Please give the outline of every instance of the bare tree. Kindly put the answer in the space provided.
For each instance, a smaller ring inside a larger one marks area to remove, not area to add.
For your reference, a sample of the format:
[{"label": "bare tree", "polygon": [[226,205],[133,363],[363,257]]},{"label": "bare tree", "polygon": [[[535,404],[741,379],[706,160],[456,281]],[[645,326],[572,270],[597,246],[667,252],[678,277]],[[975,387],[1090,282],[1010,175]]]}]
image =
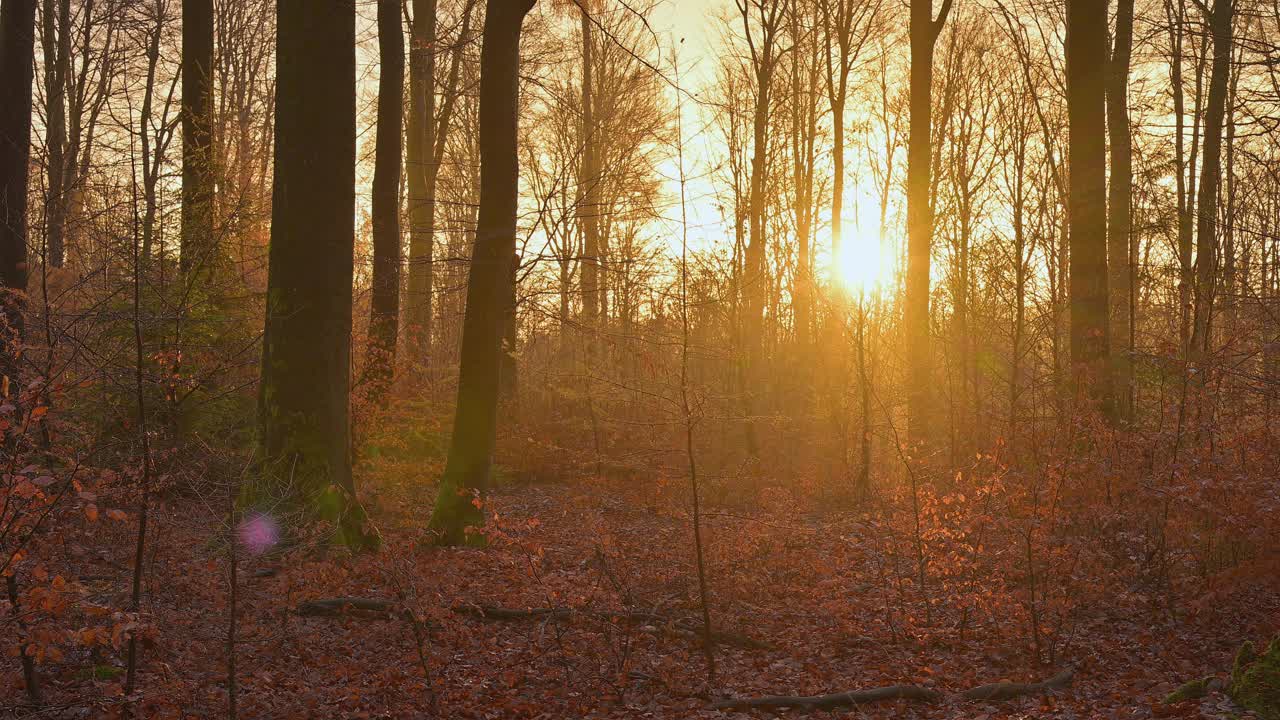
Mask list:
[{"label": "bare tree", "polygon": [[1211,351],[1211,319],[1217,273],[1218,237],[1217,228],[1219,195],[1222,178],[1222,144],[1225,112],[1232,58],[1234,0],[1214,0],[1212,10],[1208,12],[1208,24],[1213,40],[1213,56],[1204,125],[1204,152],[1198,202],[1196,253],[1196,271],[1194,323],[1191,344],[1193,356],[1203,358]]},{"label": "bare tree", "polygon": [[[410,225],[409,276],[404,320],[410,331],[416,358],[421,363],[429,360],[432,343],[436,218],[438,183],[460,92],[459,83],[465,47],[471,40],[471,24],[477,0],[464,0],[457,34],[452,44],[442,44],[438,26],[438,0],[413,0],[414,11],[410,35],[410,105],[406,147],[406,164]],[[449,65],[443,79],[440,108],[437,113],[436,93],[438,57],[443,47],[449,51]]]},{"label": "bare tree", "polygon": [[1110,163],[1108,235],[1111,351],[1116,385],[1115,398],[1117,418],[1128,421],[1132,419],[1134,408],[1134,345],[1132,241],[1132,140],[1128,104],[1130,62],[1133,42],[1134,0],[1117,0],[1116,25],[1113,46],[1109,60],[1106,94]]},{"label": "bare tree", "polygon": [[1070,256],[1071,357],[1078,392],[1084,392],[1095,407],[1110,410],[1110,371],[1106,366],[1109,344],[1106,205],[1105,66],[1107,55],[1105,27],[1096,21],[1106,13],[1106,0],[1069,0],[1067,7],[1067,30],[1066,47],[1069,129],[1069,187],[1068,200]]},{"label": "bare tree", "polygon": [[818,0],[822,21],[826,65],[825,84],[832,117],[832,167],[831,226],[832,258],[840,257],[843,231],[843,207],[846,175],[845,158],[845,112],[850,90],[850,80],[880,9],[881,0]]},{"label": "bare tree", "polygon": [[182,59],[182,131],[183,135],[182,170],[183,179],[182,230],[180,250],[180,267],[184,274],[199,268],[208,269],[214,262],[212,243],[214,239],[212,207],[215,177],[211,147],[214,22],[213,0],[183,0],[182,13],[183,52]]},{"label": "bare tree", "polygon": [[403,124],[404,37],[398,0],[379,0],[377,9],[380,61],[375,168],[372,192],[372,213],[374,253],[366,375],[373,384],[373,392],[380,401],[394,372],[397,347],[400,294],[401,243],[400,220],[400,195]]},{"label": "bare tree", "polygon": [[911,0],[910,5],[910,125],[908,143],[907,191],[908,241],[904,321],[907,338],[906,353],[908,360],[908,437],[915,441],[926,439],[930,401],[929,299],[933,225],[933,200],[931,196],[933,155],[931,134],[933,122],[932,109],[933,61],[934,47],[952,7],[952,0],[944,0],[937,17],[933,15],[932,0]]},{"label": "bare tree", "polygon": [[760,392],[758,373],[764,357],[764,318],[768,281],[766,223],[766,195],[768,184],[770,125],[774,76],[784,49],[781,44],[787,10],[793,0],[770,2],[763,0],[735,0],[746,40],[754,83],[752,122],[752,152],[749,192],[747,206],[749,235],[745,253],[744,273],[741,291],[743,295],[746,380],[744,387],[744,398],[748,435],[748,453],[753,457],[759,454],[752,417],[755,413],[752,395]]}]

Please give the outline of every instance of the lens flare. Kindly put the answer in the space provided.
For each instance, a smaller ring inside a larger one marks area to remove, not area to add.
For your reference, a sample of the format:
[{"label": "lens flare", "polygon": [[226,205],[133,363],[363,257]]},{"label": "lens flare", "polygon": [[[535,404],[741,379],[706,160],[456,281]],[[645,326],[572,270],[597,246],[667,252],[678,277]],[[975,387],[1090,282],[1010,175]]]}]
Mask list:
[{"label": "lens flare", "polygon": [[241,545],[253,554],[262,554],[276,545],[279,541],[280,532],[278,523],[268,515],[258,513],[246,518],[242,521],[237,529],[237,537]]}]

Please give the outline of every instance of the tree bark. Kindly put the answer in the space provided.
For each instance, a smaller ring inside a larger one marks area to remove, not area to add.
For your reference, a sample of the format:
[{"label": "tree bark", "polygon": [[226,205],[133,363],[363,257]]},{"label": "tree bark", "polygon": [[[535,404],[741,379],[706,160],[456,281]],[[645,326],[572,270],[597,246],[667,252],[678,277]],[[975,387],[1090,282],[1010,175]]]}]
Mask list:
[{"label": "tree bark", "polygon": [[65,159],[66,131],[66,80],[70,51],[70,0],[45,0],[42,10],[43,37],[42,42],[45,66],[46,118],[46,154],[47,194],[45,202],[46,224],[46,261],[54,268],[61,268],[65,259],[64,237],[66,208]]},{"label": "tree bark", "polygon": [[430,523],[442,544],[483,544],[483,536],[467,530],[483,522],[482,504],[489,478],[496,433],[498,394],[500,379],[504,314],[509,301],[512,263],[515,253],[518,182],[517,144],[520,35],[524,17],[533,6],[534,0],[487,0],[481,57],[480,116],[481,182],[477,228],[468,282],[463,332],[457,407],[448,457]]},{"label": "tree bark", "polygon": [[595,115],[594,68],[595,63],[592,22],[585,4],[580,4],[583,64],[582,69],[582,157],[579,184],[578,212],[584,238],[581,271],[584,325],[588,334],[588,350],[594,348],[598,322],[605,309],[603,286],[600,276],[601,243],[600,238],[600,175],[597,130]]},{"label": "tree bark", "polygon": [[931,0],[910,0],[910,114],[907,179],[908,250],[904,315],[908,369],[908,436],[913,442],[926,439],[931,400],[929,391],[931,369],[929,331],[930,275],[933,223],[932,181],[932,115],[931,98],[934,46],[952,5],[951,0],[944,0],[937,19],[933,17]]},{"label": "tree bark", "polygon": [[410,241],[408,291],[406,295],[405,324],[412,332],[411,339],[417,361],[429,363],[434,336],[434,246],[436,227],[435,211],[439,177],[456,107],[464,48],[470,37],[473,12],[478,0],[466,0],[448,71],[441,92],[443,101],[437,118],[436,97],[437,55],[441,49],[437,32],[437,0],[414,0],[415,11],[411,28],[410,71],[410,115],[406,147],[409,199]]},{"label": "tree bark", "polygon": [[24,334],[24,309],[28,274],[27,251],[27,208],[32,102],[35,0],[3,0],[0,10],[0,284],[0,323],[0,398],[17,392],[19,346]]},{"label": "tree bark", "polygon": [[410,113],[407,144],[407,162],[410,229],[409,277],[405,318],[413,343],[417,361],[428,361],[432,343],[434,266],[435,201],[433,183],[428,182],[436,173],[434,166],[435,124],[435,81],[437,17],[437,0],[413,0],[414,14],[411,30],[410,71]]},{"label": "tree bark", "polygon": [[1068,0],[1066,45],[1069,139],[1068,217],[1070,256],[1070,277],[1069,281],[1071,357],[1076,388],[1097,410],[1110,411],[1110,373],[1105,364],[1109,356],[1108,297],[1106,215],[1105,68],[1107,54],[1105,26],[1097,22],[1107,11],[1107,0]]},{"label": "tree bark", "polygon": [[404,37],[398,0],[378,0],[377,12],[380,60],[378,108],[375,148],[375,167],[372,190],[373,266],[366,376],[372,384],[371,391],[376,402],[382,402],[395,369],[398,333],[401,253],[400,203],[404,71]]},{"label": "tree bark", "polygon": [[[802,350],[809,348],[812,341],[813,309],[812,230],[816,220],[814,197],[816,165],[816,141],[818,130],[819,45],[815,38],[794,45],[791,67],[791,146],[794,201],[793,215],[797,240],[797,261],[791,289],[796,343]],[[798,39],[805,36],[802,20],[793,6],[790,21],[791,31]],[[809,53],[808,64],[801,53]],[[834,155],[843,155],[839,150],[833,150]]]},{"label": "tree bark", "polygon": [[194,270],[208,272],[214,263],[213,246],[212,208],[214,188],[213,156],[211,151],[213,52],[213,0],[183,0],[182,15],[183,51],[182,60],[182,201],[180,251],[180,269],[185,276]]},{"label": "tree bark", "polygon": [[1127,98],[1133,36],[1134,0],[1118,0],[1115,37],[1108,70],[1108,85],[1106,90],[1107,122],[1110,141],[1110,172],[1108,232],[1111,352],[1115,385],[1115,408],[1118,419],[1129,421],[1133,416],[1133,360],[1131,303],[1132,283],[1131,219],[1132,211],[1132,141]]},{"label": "tree bark", "polygon": [[[755,93],[752,124],[752,152],[749,187],[748,214],[748,240],[746,248],[742,289],[745,314],[743,321],[745,346],[744,359],[743,403],[746,422],[748,455],[753,459],[758,459],[759,449],[753,417],[756,412],[754,395],[759,392],[764,381],[763,364],[765,353],[764,320],[766,301],[770,288],[766,248],[766,196],[769,161],[770,120],[772,112],[772,86],[779,55],[778,41],[782,28],[783,12],[788,3],[771,3],[760,0],[737,0],[744,30],[751,47],[751,57],[755,79]],[[752,6],[759,12],[759,39],[753,39],[750,23]]]},{"label": "tree bark", "polygon": [[1215,0],[1208,21],[1213,40],[1213,57],[1206,109],[1202,168],[1199,194],[1195,268],[1196,272],[1194,312],[1191,355],[1203,361],[1211,351],[1211,319],[1217,269],[1217,220],[1219,193],[1221,182],[1221,147],[1232,56],[1234,0]]},{"label": "tree bark", "polygon": [[361,546],[371,541],[362,531],[363,514],[354,496],[350,454],[349,389],[355,198],[355,14],[351,0],[329,0],[321,10],[314,0],[278,0],[275,138],[271,234],[267,290],[267,313],[260,392],[261,438],[267,483],[265,491],[303,511],[337,523],[338,541]]},{"label": "tree bark", "polygon": [[514,411],[518,408],[519,372],[517,351],[518,341],[518,301],[517,286],[521,258],[519,253],[514,253],[509,270],[508,292],[503,310],[503,326],[500,377],[500,400],[506,403],[509,413]]}]

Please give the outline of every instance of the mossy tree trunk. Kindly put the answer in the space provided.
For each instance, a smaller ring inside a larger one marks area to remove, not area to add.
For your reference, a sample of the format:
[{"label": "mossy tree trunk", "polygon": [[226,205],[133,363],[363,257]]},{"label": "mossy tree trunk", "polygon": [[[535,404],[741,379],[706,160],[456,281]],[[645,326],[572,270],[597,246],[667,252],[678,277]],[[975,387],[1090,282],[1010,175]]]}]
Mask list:
[{"label": "mossy tree trunk", "polygon": [[450,447],[430,526],[442,544],[482,544],[484,536],[467,531],[483,522],[482,498],[487,488],[495,442],[504,322],[510,299],[512,278],[511,267],[515,254],[518,183],[517,139],[519,44],[523,19],[534,4],[533,0],[487,0],[481,57],[480,116],[481,179],[477,229],[469,276],[463,331],[457,408]]},{"label": "mossy tree trunk", "polygon": [[263,493],[308,517],[335,522],[339,542],[363,546],[368,540],[362,529],[364,517],[355,499],[351,468],[349,416],[349,387],[355,199],[355,18],[352,0],[278,0],[277,85],[272,215],[267,294],[267,313],[260,394],[260,418],[264,471]]},{"label": "mossy tree trunk", "polygon": [[1228,689],[1229,696],[1237,703],[1256,714],[1262,720],[1280,720],[1280,635],[1271,641],[1265,652],[1259,655],[1250,641],[1243,644],[1235,660]]}]

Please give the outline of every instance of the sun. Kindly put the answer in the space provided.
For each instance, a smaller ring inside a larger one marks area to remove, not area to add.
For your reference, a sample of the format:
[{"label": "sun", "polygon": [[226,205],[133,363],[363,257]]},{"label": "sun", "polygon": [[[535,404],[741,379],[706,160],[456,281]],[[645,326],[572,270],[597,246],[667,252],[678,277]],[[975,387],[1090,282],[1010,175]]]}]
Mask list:
[{"label": "sun", "polygon": [[842,244],[833,261],[834,278],[848,293],[869,294],[882,289],[889,284],[891,271],[884,251],[880,228],[876,225],[846,221],[842,226]]}]

